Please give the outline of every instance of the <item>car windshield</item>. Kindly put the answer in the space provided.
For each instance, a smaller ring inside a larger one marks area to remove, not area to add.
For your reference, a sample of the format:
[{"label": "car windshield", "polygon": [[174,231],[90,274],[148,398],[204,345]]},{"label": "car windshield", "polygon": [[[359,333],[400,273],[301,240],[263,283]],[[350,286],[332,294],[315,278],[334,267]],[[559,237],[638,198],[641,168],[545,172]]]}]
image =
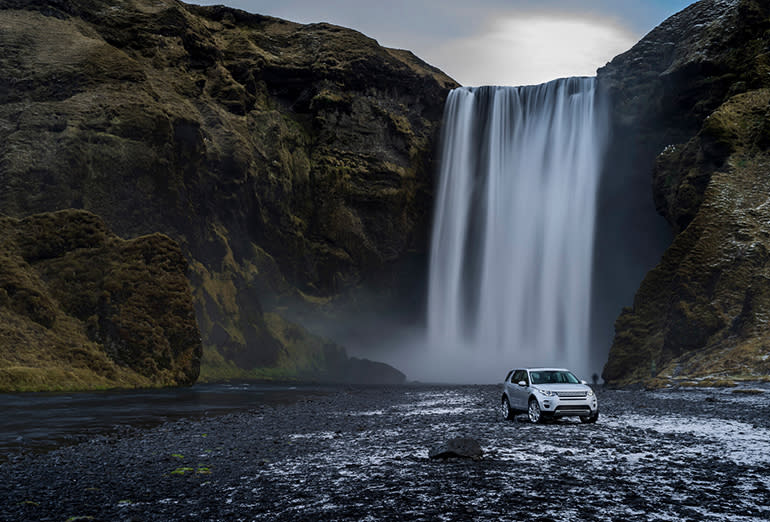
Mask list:
[{"label": "car windshield", "polygon": [[530,373],[532,384],[579,384],[580,381],[569,371],[546,370],[544,371],[531,371]]}]

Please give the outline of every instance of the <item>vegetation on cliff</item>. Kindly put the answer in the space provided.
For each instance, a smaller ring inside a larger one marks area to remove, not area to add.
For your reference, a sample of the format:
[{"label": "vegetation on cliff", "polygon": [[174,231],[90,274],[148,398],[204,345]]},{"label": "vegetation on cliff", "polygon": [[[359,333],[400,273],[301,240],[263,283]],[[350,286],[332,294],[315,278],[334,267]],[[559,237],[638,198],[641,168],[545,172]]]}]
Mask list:
[{"label": "vegetation on cliff", "polygon": [[166,236],[156,234],[125,241],[113,234],[97,216],[85,211],[70,210],[29,216],[21,220],[0,217],[0,391],[93,389],[98,388],[190,385],[198,378],[201,347],[186,270],[187,264],[177,244]]},{"label": "vegetation on cliff", "polygon": [[195,307],[204,343],[204,374],[242,376],[284,364],[287,345],[265,317],[265,310],[287,316],[289,309],[330,310],[338,299],[363,286],[373,286],[386,295],[393,290],[400,262],[424,254],[429,221],[433,150],[447,90],[456,84],[406,51],[386,49],[360,33],[326,24],[302,25],[222,7],[198,7],[171,0],[9,0],[0,4],[0,211],[17,218],[38,212],[78,207],[94,212],[124,238],[161,231],[178,241],[190,265]]},{"label": "vegetation on cliff", "polygon": [[763,2],[752,0],[702,0],[660,25],[635,47],[598,72],[600,81],[613,96],[617,130],[635,129],[640,149],[659,152],[653,171],[653,192],[657,209],[668,220],[676,236],[657,267],[646,276],[630,308],[626,308],[616,321],[616,334],[603,375],[611,384],[626,384],[656,377],[658,383],[678,379],[756,379],[770,376],[770,291],[770,211],[767,207],[770,190],[770,51],[767,45],[770,28],[770,8]]}]

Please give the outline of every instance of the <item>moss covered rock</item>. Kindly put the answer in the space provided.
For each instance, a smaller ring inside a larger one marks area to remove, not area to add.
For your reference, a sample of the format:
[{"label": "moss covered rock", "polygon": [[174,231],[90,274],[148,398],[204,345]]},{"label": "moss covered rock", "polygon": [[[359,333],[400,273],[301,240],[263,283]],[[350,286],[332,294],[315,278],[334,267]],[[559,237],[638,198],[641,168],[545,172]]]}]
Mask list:
[{"label": "moss covered rock", "polygon": [[11,0],[0,3],[0,211],[15,217],[65,208],[83,208],[102,216],[110,227],[125,238],[161,231],[178,241],[190,264],[196,311],[209,361],[221,358],[243,371],[276,365],[283,346],[265,322],[263,311],[302,306],[315,311],[319,302],[330,306],[353,290],[369,286],[384,296],[394,293],[404,259],[421,259],[427,246],[434,153],[446,92],[456,83],[406,51],[387,49],[358,32],[326,24],[302,25],[224,7],[198,7],[171,0]]},{"label": "moss covered rock", "polygon": [[89,212],[71,210],[29,216],[23,219],[0,218],[0,391],[191,385],[197,379],[200,367],[201,344],[186,273],[187,264],[178,245],[166,236],[156,234],[125,241],[110,232],[101,219]]},{"label": "moss covered rock", "polygon": [[617,129],[638,131],[637,146],[658,154],[652,170],[653,196],[658,210],[670,224],[676,236],[657,267],[646,276],[634,299],[633,307],[625,309],[616,322],[616,334],[603,375],[611,384],[625,384],[647,379],[764,378],[770,373],[770,341],[767,328],[770,306],[770,235],[768,205],[770,162],[768,132],[770,117],[770,66],[767,43],[770,32],[770,8],[763,2],[702,0],[668,20],[629,51],[600,71],[600,81],[613,96]]}]

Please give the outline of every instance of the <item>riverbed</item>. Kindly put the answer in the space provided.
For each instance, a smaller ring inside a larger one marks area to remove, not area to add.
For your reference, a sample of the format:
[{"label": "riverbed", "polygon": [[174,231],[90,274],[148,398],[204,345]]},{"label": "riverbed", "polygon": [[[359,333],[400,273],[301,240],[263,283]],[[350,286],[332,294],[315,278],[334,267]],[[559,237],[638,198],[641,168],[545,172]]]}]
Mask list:
[{"label": "riverbed", "polygon": [[[265,402],[224,414],[167,421],[152,427],[131,427],[93,435],[80,443],[63,445],[46,453],[9,451],[0,469],[1,520],[138,520],[590,520],[714,520],[757,521],[770,519],[770,388],[639,391],[598,390],[601,413],[596,425],[567,420],[533,426],[522,417],[504,422],[498,415],[498,386],[403,386],[399,387],[340,387],[293,398],[293,402]],[[455,436],[473,437],[485,452],[480,460],[432,460],[427,457],[432,448]]]}]

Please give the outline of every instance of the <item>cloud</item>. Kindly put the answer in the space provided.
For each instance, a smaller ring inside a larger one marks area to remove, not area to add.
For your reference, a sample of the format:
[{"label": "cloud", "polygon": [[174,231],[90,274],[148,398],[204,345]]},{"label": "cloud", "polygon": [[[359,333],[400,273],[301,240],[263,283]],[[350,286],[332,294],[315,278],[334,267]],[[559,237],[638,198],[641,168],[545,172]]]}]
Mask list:
[{"label": "cloud", "polygon": [[476,35],[448,41],[445,45],[427,50],[423,58],[440,68],[463,85],[523,85],[543,83],[559,77],[574,76],[594,76],[597,68],[602,66],[616,55],[629,49],[637,40],[637,35],[612,20],[564,13],[524,12],[498,15]]},{"label": "cloud", "polygon": [[461,83],[467,85],[497,84],[514,85],[540,83],[560,77],[575,75],[591,75],[614,56],[628,49],[644,34],[663,19],[689,4],[692,0],[550,0],[477,0],[470,3],[465,0],[394,0],[387,2],[362,0],[192,0],[205,5],[222,3],[250,11],[305,23],[326,21],[358,30],[387,46],[411,50],[422,59],[439,68]]}]

